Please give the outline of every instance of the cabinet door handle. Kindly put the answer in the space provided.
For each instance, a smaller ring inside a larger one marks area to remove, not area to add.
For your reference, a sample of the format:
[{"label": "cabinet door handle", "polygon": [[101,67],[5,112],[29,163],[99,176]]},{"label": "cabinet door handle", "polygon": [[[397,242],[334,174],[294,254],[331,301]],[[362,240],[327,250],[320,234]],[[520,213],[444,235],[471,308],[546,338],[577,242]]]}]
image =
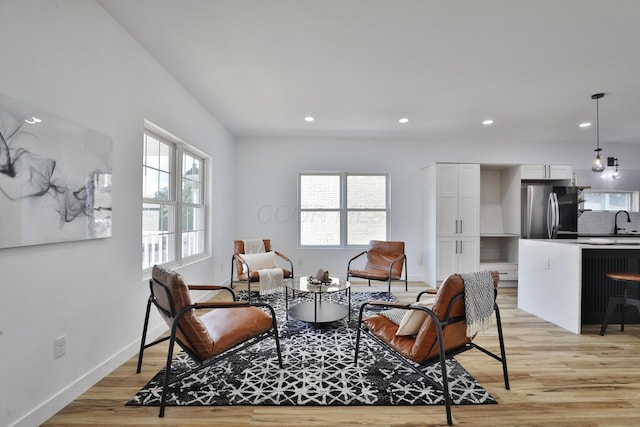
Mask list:
[{"label": "cabinet door handle", "polygon": [[462,234],[462,220],[460,220],[460,234]]},{"label": "cabinet door handle", "polygon": [[459,254],[462,254],[463,252],[463,245],[462,243],[464,242],[460,241],[459,240],[460,245],[460,249]]}]

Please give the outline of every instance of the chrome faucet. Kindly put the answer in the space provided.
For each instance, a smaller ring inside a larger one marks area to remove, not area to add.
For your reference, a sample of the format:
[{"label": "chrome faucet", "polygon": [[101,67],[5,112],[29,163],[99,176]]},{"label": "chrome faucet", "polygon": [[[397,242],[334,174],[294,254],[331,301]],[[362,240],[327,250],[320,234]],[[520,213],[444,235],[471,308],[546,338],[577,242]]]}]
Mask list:
[{"label": "chrome faucet", "polygon": [[620,210],[616,212],[614,222],[614,229],[613,234],[617,236],[618,232],[619,229],[617,225],[617,218],[619,213],[625,213],[627,218],[627,222],[630,223],[631,221],[629,214],[626,210]]}]

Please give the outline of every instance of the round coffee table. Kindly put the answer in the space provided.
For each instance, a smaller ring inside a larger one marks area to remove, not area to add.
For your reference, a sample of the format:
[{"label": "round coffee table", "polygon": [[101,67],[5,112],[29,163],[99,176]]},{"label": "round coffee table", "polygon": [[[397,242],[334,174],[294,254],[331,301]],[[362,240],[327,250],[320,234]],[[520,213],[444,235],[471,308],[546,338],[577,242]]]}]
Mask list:
[{"label": "round coffee table", "polygon": [[[329,284],[313,285],[309,284],[306,277],[301,277],[296,279],[286,281],[285,295],[287,316],[303,321],[316,324],[319,323],[328,323],[340,320],[346,317],[351,318],[351,287],[349,282],[335,277],[331,277],[332,282]],[[291,290],[294,298],[297,291],[300,292],[313,294],[313,302],[299,302],[289,307],[289,290]],[[345,305],[330,301],[323,301],[323,294],[345,292],[349,304]]]}]

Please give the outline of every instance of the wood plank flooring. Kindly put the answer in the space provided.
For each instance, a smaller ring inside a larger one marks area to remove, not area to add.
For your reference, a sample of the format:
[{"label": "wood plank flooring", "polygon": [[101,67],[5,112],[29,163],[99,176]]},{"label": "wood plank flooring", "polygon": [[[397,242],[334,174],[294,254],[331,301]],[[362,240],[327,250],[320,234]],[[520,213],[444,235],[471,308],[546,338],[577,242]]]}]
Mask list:
[{"label": "wood plank flooring", "polygon": [[[498,299],[503,320],[511,390],[504,390],[500,363],[478,352],[471,351],[458,356],[458,360],[498,401],[497,405],[453,406],[452,411],[455,426],[640,426],[640,325],[628,325],[622,333],[617,325],[610,325],[604,337],[599,336],[599,325],[588,326],[582,335],[575,335],[516,308],[517,289],[501,287]],[[262,407],[258,406],[204,407],[168,407],[164,418],[158,418],[158,407],[127,407],[123,405],[165,364],[166,346],[160,345],[147,351],[142,372],[135,375],[137,357],[132,358],[46,422],[43,426],[214,426],[433,426],[446,425],[444,406],[391,407],[373,406],[343,407]],[[402,291],[400,284],[393,284],[394,294],[401,300],[411,301],[424,284],[416,282],[410,284],[409,292]],[[496,334],[492,332],[477,336],[477,342],[493,350],[498,350]],[[386,290],[386,285],[354,284],[354,290]]]}]

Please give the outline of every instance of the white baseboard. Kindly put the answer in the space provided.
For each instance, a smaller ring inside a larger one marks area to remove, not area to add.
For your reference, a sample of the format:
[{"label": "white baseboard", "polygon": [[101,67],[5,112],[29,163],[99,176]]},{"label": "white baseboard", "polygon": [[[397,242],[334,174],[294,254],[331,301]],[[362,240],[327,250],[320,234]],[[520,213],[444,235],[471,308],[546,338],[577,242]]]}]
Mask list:
[{"label": "white baseboard", "polygon": [[[121,365],[129,360],[138,353],[140,346],[140,340],[136,340],[79,378],[35,408],[14,423],[9,427],[31,427],[40,425],[57,413]],[[147,341],[157,338],[168,330],[166,324],[162,323],[152,330],[147,332]]]}]

